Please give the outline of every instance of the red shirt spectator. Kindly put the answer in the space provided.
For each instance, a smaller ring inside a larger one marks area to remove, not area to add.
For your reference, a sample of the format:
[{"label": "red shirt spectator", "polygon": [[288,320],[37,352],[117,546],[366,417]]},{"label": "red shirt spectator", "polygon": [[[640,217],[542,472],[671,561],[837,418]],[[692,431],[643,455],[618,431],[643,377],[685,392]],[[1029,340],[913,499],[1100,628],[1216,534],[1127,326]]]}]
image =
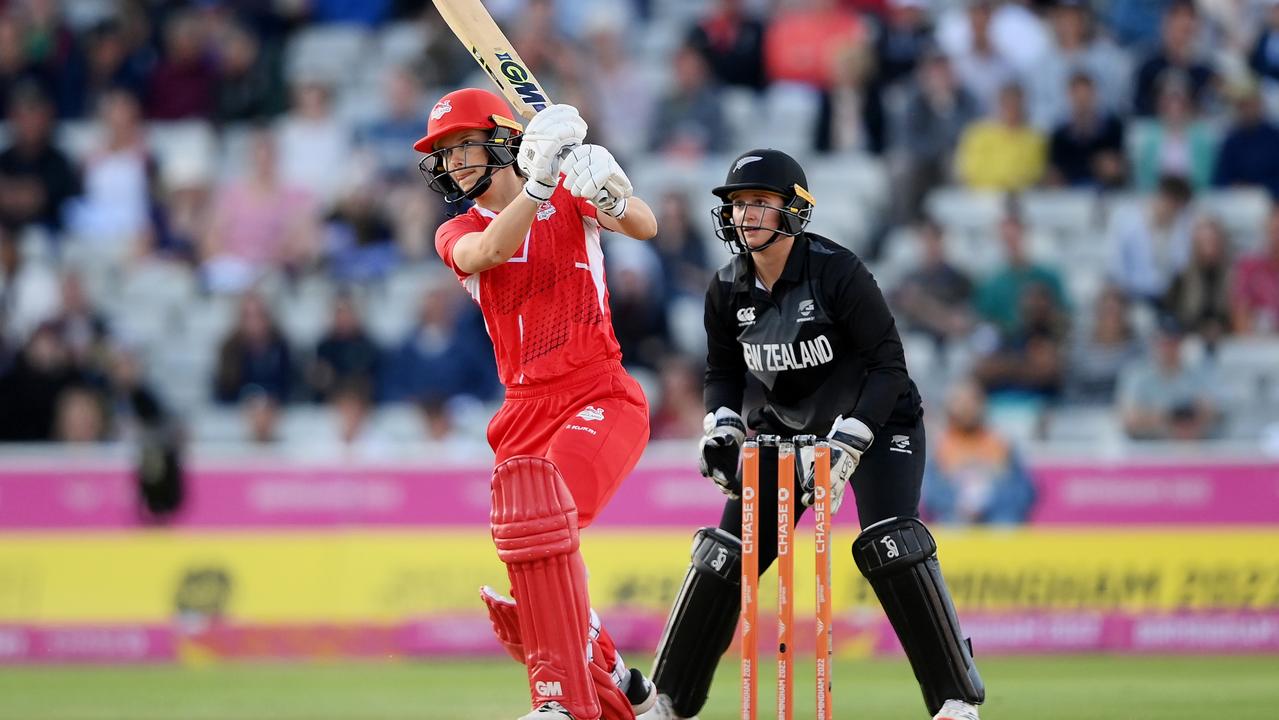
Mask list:
[{"label": "red shirt spectator", "polygon": [[215,69],[202,56],[202,30],[198,19],[191,15],[180,15],[171,19],[165,30],[165,48],[164,59],[156,68],[148,85],[146,107],[148,117],[160,120],[209,117],[212,113],[216,80]]},{"label": "red shirt spectator", "polygon": [[793,10],[781,12],[766,31],[764,52],[766,75],[770,81],[789,81],[803,83],[819,89],[828,89],[832,83],[831,71],[836,53],[845,45],[863,42],[865,34],[861,22],[855,15],[839,6],[836,0],[808,0]]},{"label": "red shirt spectator", "polygon": [[1232,290],[1232,303],[1234,310],[1234,323],[1236,331],[1241,334],[1279,334],[1279,206],[1272,211],[1267,230],[1267,248],[1262,253],[1241,259],[1236,267],[1235,280]]}]

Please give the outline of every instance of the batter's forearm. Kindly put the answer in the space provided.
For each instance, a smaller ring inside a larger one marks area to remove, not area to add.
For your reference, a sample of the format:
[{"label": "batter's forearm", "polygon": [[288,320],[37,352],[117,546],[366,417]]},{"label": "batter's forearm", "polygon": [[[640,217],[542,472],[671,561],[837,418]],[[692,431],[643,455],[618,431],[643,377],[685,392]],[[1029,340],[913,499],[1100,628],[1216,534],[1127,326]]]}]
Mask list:
[{"label": "batter's forearm", "polygon": [[530,229],[539,204],[526,195],[521,194],[499,213],[484,231],[465,236],[454,246],[453,255],[454,265],[464,273],[473,274],[498,266],[510,259],[524,243]]},{"label": "batter's forearm", "polygon": [[[638,240],[649,240],[657,234],[657,221],[651,208],[640,197],[631,196],[627,201],[625,214],[619,218],[614,218],[601,213],[600,218],[601,222],[607,229],[611,229]],[[616,228],[610,228],[609,224],[616,224]]]}]

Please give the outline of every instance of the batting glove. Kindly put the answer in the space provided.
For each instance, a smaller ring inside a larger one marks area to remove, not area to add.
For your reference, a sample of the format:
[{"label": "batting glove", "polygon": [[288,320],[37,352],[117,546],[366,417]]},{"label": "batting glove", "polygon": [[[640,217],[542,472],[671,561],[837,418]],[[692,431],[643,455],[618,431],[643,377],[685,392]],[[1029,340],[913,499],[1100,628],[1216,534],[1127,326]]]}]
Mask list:
[{"label": "batting glove", "polygon": [[566,150],[581,144],[587,132],[587,125],[572,105],[551,105],[540,112],[530,121],[520,139],[520,147],[517,157],[517,164],[522,174],[530,180],[553,187],[558,183],[560,162]]},{"label": "batting glove", "polygon": [[563,161],[564,185],[575,196],[588,199],[600,210],[616,218],[622,217],[625,212],[627,200],[633,193],[633,187],[625,173],[608,150],[600,145],[586,144],[573,149]]},{"label": "batting glove", "polygon": [[740,498],[741,486],[737,471],[741,447],[745,438],[745,424],[739,414],[726,407],[721,407],[712,413],[708,413],[704,419],[704,434],[700,443],[700,457],[699,468],[702,475],[713,480],[728,497],[735,499]]},{"label": "batting glove", "polygon": [[[830,476],[831,490],[830,511],[833,515],[840,507],[849,481],[858,466],[863,453],[869,448],[873,441],[873,432],[860,420],[838,416],[828,436],[830,447]],[[814,456],[812,447],[806,447],[801,452],[801,461],[805,469],[802,501],[806,507],[813,504],[816,484]]]}]

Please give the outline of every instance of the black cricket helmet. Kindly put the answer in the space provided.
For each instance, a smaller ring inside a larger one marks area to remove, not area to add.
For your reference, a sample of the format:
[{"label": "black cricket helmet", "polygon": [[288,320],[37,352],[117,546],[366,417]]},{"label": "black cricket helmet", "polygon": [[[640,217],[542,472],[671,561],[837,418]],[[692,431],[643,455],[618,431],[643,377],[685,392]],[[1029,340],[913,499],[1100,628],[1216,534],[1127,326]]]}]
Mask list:
[{"label": "black cricket helmet", "polygon": [[[740,254],[759,251],[786,237],[795,237],[802,233],[811,216],[815,201],[808,190],[806,175],[798,162],[786,153],[772,149],[754,149],[735,158],[724,183],[711,191],[724,202],[712,210],[716,234],[732,252]],[[767,211],[777,212],[781,218],[777,228],[767,242],[755,247],[748,246],[740,231],[762,229],[760,225],[738,225],[734,222],[733,211],[735,204],[730,197],[733,193],[745,190],[765,191],[780,196],[783,201],[780,209],[759,205]]]},{"label": "black cricket helmet", "polygon": [[[505,167],[515,165],[522,127],[514,118],[505,101],[494,93],[481,89],[467,88],[447,94],[433,107],[429,118],[427,134],[414,144],[414,149],[426,154],[418,166],[432,189],[444,195],[445,202],[453,203],[463,199],[472,199],[484,193],[491,184],[493,172]],[[435,148],[435,142],[449,133],[467,129],[484,130],[489,132],[485,140],[463,144],[485,148],[487,161],[480,165],[470,165],[450,170],[447,166],[447,158],[451,148]],[[464,191],[452,176],[455,172],[483,167],[485,172],[470,190]]]}]

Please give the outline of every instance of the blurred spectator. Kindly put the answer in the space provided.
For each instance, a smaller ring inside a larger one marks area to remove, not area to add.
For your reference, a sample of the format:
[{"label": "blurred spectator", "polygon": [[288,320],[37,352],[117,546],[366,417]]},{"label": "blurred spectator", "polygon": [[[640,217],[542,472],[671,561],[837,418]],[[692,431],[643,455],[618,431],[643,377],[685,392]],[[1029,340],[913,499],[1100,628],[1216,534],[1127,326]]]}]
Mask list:
[{"label": "blurred spectator", "polygon": [[1033,186],[1044,174],[1047,157],[1047,144],[1044,136],[1026,123],[1023,94],[1020,86],[1013,84],[1005,87],[1000,94],[998,112],[990,119],[974,123],[965,130],[960,142],[956,159],[956,174],[971,188],[985,190],[1021,190]]},{"label": "blurred spectator", "polygon": [[1153,190],[1161,176],[1175,176],[1187,179],[1195,190],[1205,189],[1211,184],[1216,148],[1216,137],[1211,127],[1198,115],[1185,82],[1177,75],[1170,75],[1159,83],[1157,120],[1144,126],[1137,134],[1134,144],[1133,170],[1136,188],[1146,193]]},{"label": "blurred spectator", "polygon": [[278,125],[280,176],[286,185],[302,188],[323,204],[332,200],[340,190],[345,166],[350,154],[352,139],[350,129],[332,113],[332,88],[320,82],[302,82],[293,89],[294,106]]},{"label": "blurred spectator", "polygon": [[1266,81],[1273,84],[1279,84],[1279,2],[1270,1],[1266,16],[1265,25],[1256,36],[1256,42],[1249,57],[1250,68]]},{"label": "blurred spectator", "polygon": [[700,54],[692,48],[685,47],[678,50],[672,60],[673,86],[670,92],[658,102],[653,120],[648,133],[650,150],[661,153],[696,157],[704,154],[724,151],[728,146],[728,141],[719,90],[708,78],[705,62]]},{"label": "blurred spectator", "polygon": [[1242,186],[1256,186],[1265,189],[1273,199],[1279,201],[1279,128],[1266,118],[1259,88],[1249,79],[1235,86],[1235,107],[1234,122],[1227,131],[1216,162],[1214,184],[1221,187]]},{"label": "blurred spectator", "polygon": [[985,395],[979,384],[971,380],[961,380],[948,391],[945,408],[946,424],[930,455],[925,471],[922,495],[925,512],[932,518],[943,523],[1005,524],[1026,522],[1034,503],[1035,492],[1031,477],[1011,442],[988,424],[985,415]]},{"label": "blurred spectator", "polygon": [[917,66],[927,53],[934,42],[933,31],[929,15],[929,0],[889,0],[887,14],[876,36],[875,50],[878,81],[887,88],[900,81],[908,81],[914,76]]},{"label": "blurred spectator", "polygon": [[520,11],[507,25],[511,30],[509,34],[513,46],[519,50],[521,58],[530,70],[546,88],[551,97],[561,98],[563,93],[559,92],[562,81],[561,71],[575,63],[578,57],[576,46],[564,33],[556,21],[556,0],[523,0],[523,2],[511,5],[510,9]]},{"label": "blurred spectator", "polygon": [[470,463],[479,458],[491,456],[492,452],[485,440],[465,433],[459,424],[455,407],[459,401],[448,402],[439,397],[429,396],[419,401],[417,405],[422,423],[424,439],[428,445],[431,458],[445,461]]},{"label": "blurred spectator", "polygon": [[25,15],[26,25],[24,32],[26,57],[46,77],[53,79],[66,74],[74,63],[78,48],[75,34],[63,16],[65,3],[61,0],[25,0],[21,9]]},{"label": "blurred spectator", "polygon": [[899,222],[913,221],[919,217],[924,199],[933,188],[945,182],[950,173],[950,159],[964,129],[979,113],[977,100],[956,82],[950,63],[944,55],[929,52],[922,60],[917,73],[917,82],[909,86],[902,111],[893,115],[889,136],[891,145],[890,164],[895,191],[892,195],[895,219]]},{"label": "blurred spectator", "polygon": [[1171,316],[1160,319],[1151,357],[1135,362],[1126,367],[1120,377],[1118,393],[1118,407],[1125,430],[1131,438],[1142,440],[1189,440],[1206,439],[1212,435],[1219,423],[1219,412],[1211,390],[1218,385],[1209,365],[1202,361],[1188,366],[1183,359],[1183,344],[1184,330]]},{"label": "blurred spectator", "polygon": [[918,224],[918,239],[922,249],[921,264],[907,274],[893,296],[896,315],[909,330],[928,334],[939,346],[966,336],[975,326],[972,307],[973,285],[970,279],[950,262],[946,256],[942,228],[930,219]]},{"label": "blurred spectator", "polygon": [[387,444],[377,433],[371,422],[371,403],[370,386],[363,382],[355,380],[348,380],[335,386],[329,402],[336,422],[336,447],[343,456],[367,459],[385,458],[389,451]]},{"label": "blurred spectator", "polygon": [[1065,363],[1065,343],[1068,321],[1059,297],[1055,296],[1053,287],[1043,282],[1033,281],[1025,285],[1018,300],[1018,323],[1003,333],[994,351],[981,358],[975,365],[974,374],[983,384],[988,392],[1037,401],[1050,400],[1058,396],[1064,383]]},{"label": "blurred spectator", "polygon": [[770,82],[792,82],[806,85],[818,90],[830,89],[832,83],[832,59],[840,49],[849,45],[864,45],[867,41],[867,33],[857,15],[839,6],[838,0],[795,0],[780,7],[765,30],[764,47],[764,60],[766,76]]},{"label": "blurred spectator", "polygon": [[[421,52],[410,61],[409,73],[425,88],[456,87],[464,84],[468,76],[476,70],[474,59],[463,44],[459,43],[438,12],[433,9],[419,14],[418,22],[421,26],[420,31],[425,41]],[[540,81],[542,77],[539,73],[535,73]],[[523,51],[523,45],[515,44]]]},{"label": "blurred spectator", "polygon": [[84,195],[67,204],[68,226],[80,242],[96,246],[113,259],[121,259],[138,252],[145,247],[149,231],[150,169],[151,160],[146,145],[140,105],[134,96],[124,90],[112,90],[103,95],[98,112],[98,121],[104,136],[101,146],[91,152],[85,163],[83,180]]},{"label": "blurred spectator", "polygon": [[5,399],[0,405],[0,441],[46,441],[54,438],[58,399],[63,391],[79,381],[79,375],[72,364],[69,351],[52,325],[46,324],[37,328],[13,362],[0,376],[0,397]]},{"label": "blurred spectator", "polygon": [[1199,18],[1193,0],[1173,0],[1166,5],[1161,22],[1161,45],[1139,65],[1135,79],[1134,111],[1140,116],[1152,116],[1159,110],[1160,87],[1167,77],[1177,77],[1183,85],[1191,106],[1196,109],[1204,107],[1214,78],[1213,70],[1201,56],[1196,46],[1199,29]]},{"label": "blurred spectator", "polygon": [[837,50],[834,56],[831,88],[821,95],[821,104],[816,131],[815,149],[820,152],[867,152],[878,155],[884,149],[885,117],[881,86],[875,76],[870,48],[857,45],[847,45]]},{"label": "blurred spectator", "polygon": [[658,219],[658,233],[651,243],[658,255],[661,266],[661,274],[666,280],[668,293],[680,294],[699,299],[703,296],[710,281],[710,270],[703,238],[698,229],[700,224],[693,222],[688,204],[688,194],[678,191],[668,191],[662,195],[657,211]]},{"label": "blurred spectator", "polygon": [[455,442],[460,436],[454,423],[452,415],[446,402],[439,397],[425,397],[418,404],[419,411],[421,416],[426,440],[431,443],[448,444]]},{"label": "blurred spectator", "polygon": [[1110,271],[1111,278],[1129,298],[1157,302],[1162,299],[1172,278],[1184,268],[1189,260],[1192,217],[1190,206],[1192,191],[1187,181],[1179,177],[1164,177],[1153,195],[1140,206],[1117,208],[1111,218],[1107,243],[1114,253]]},{"label": "blurred spectator", "polygon": [[103,401],[99,394],[90,388],[73,385],[64,390],[57,399],[54,439],[60,442],[77,443],[86,443],[99,442],[106,439],[107,431],[107,419],[104,412]]},{"label": "blurred spectator", "polygon": [[382,79],[384,102],[384,110],[380,116],[364,124],[356,133],[356,142],[360,149],[370,154],[375,162],[380,177],[390,180],[417,179],[416,159],[410,151],[414,142],[421,137],[426,124],[427,113],[424,107],[421,90],[406,68],[396,66],[389,69]]},{"label": "blurred spectator", "polygon": [[966,42],[945,43],[945,35],[941,34],[944,49],[951,55],[957,77],[961,85],[973,95],[982,114],[995,114],[1000,104],[1000,93],[1007,85],[1017,82],[1017,74],[1013,66],[994,44],[991,26],[995,3],[990,0],[975,0],[967,5]]},{"label": "blurred spectator", "polygon": [[1266,231],[1266,243],[1262,252],[1240,259],[1235,270],[1232,290],[1233,324],[1236,333],[1254,335],[1279,335],[1279,203],[1272,208]]},{"label": "blurred spectator", "polygon": [[375,182],[373,170],[357,160],[349,163],[345,181],[347,185],[333,209],[325,219],[323,227],[323,243],[329,274],[338,281],[361,283],[383,278],[393,270],[399,261],[392,224],[380,194],[380,186]]},{"label": "blurred spectator", "polygon": [[1104,18],[1106,27],[1114,34],[1118,43],[1125,47],[1147,47],[1156,45],[1159,41],[1160,23],[1160,15],[1168,6],[1170,0],[1111,0],[1100,4],[1100,12]]},{"label": "blurred spectator", "polygon": [[220,59],[215,82],[213,118],[220,123],[255,121],[278,116],[284,109],[286,95],[278,58],[247,28],[237,23],[231,25],[221,38]]},{"label": "blurred spectator", "polygon": [[717,81],[724,86],[740,86],[762,91],[765,85],[763,57],[764,24],[743,8],[744,0],[717,0],[714,7],[692,27],[686,42],[703,55]]},{"label": "blurred spectator", "polygon": [[168,154],[160,166],[158,182],[152,183],[153,201],[151,205],[152,239],[150,255],[157,258],[192,265],[198,263],[201,244],[208,233],[213,201],[212,180],[214,173],[216,139],[207,128],[195,132],[189,140],[202,136],[209,146],[203,153],[190,146],[185,152]]},{"label": "blurred spectator", "polygon": [[8,12],[0,12],[0,111],[5,115],[9,114],[7,105],[14,88],[26,84],[36,84],[47,93],[51,86],[51,80],[29,61],[25,52],[26,29],[16,13]]},{"label": "blurred spectator", "polygon": [[208,232],[203,240],[201,252],[205,281],[210,289],[219,292],[240,292],[250,286],[266,270],[273,267],[300,267],[316,254],[317,220],[312,199],[306,191],[278,178],[275,139],[269,130],[257,129],[252,134],[249,172],[247,176],[223,188],[215,200]]},{"label": "blurred spectator", "polygon": [[109,18],[101,21],[89,30],[84,42],[83,60],[61,78],[58,99],[60,115],[71,118],[82,118],[93,112],[100,105],[102,97],[112,90],[126,90],[136,97],[142,97],[146,87],[146,72],[143,58],[132,52],[123,28],[118,20]]},{"label": "blurred spectator", "polygon": [[670,350],[666,295],[662,285],[660,259],[648,243],[637,243],[627,239],[612,239],[605,249],[608,288],[614,331],[621,349],[624,363],[628,368],[639,367],[656,371],[660,366],[663,358]]},{"label": "blurred spectator", "polygon": [[53,107],[37,86],[30,84],[17,87],[9,101],[11,142],[0,154],[0,223],[16,230],[29,223],[38,223],[53,231],[62,229],[64,203],[80,192],[80,179],[70,160],[53,143]]},{"label": "blurred spectator", "polygon": [[650,438],[654,440],[696,438],[703,433],[702,423],[705,412],[702,400],[702,375],[689,359],[673,355],[662,364],[659,375],[660,388],[660,403],[652,413]]},{"label": "blurred spectator", "polygon": [[449,399],[459,396],[468,396],[483,401],[493,398],[498,385],[492,349],[488,340],[470,329],[462,320],[460,290],[451,283],[431,287],[424,294],[420,305],[417,325],[400,346],[392,351],[383,367],[381,382],[381,396],[394,403],[430,397]]},{"label": "blurred spectator", "polygon": [[1025,226],[1016,211],[1010,211],[1000,223],[999,232],[1004,251],[1003,266],[979,285],[976,297],[976,308],[982,319],[993,324],[1004,334],[1016,332],[1026,324],[1022,314],[1027,287],[1037,285],[1047,290],[1050,303],[1060,310],[1067,307],[1066,297],[1059,273],[1053,268],[1033,262],[1027,252],[1025,242]]},{"label": "blurred spectator", "polygon": [[1186,267],[1172,279],[1163,303],[1163,309],[1174,317],[1183,328],[1199,335],[1211,345],[1230,331],[1231,322],[1230,303],[1231,279],[1230,241],[1225,228],[1216,217],[1204,216],[1195,221],[1190,259]]},{"label": "blurred spectator", "polygon": [[1079,73],[1072,76],[1069,85],[1070,112],[1067,121],[1056,128],[1051,137],[1049,178],[1053,184],[1114,189],[1122,186],[1126,175],[1124,156],[1124,126],[1114,115],[1097,107],[1094,83],[1088,74]]},{"label": "blurred spectator", "polygon": [[1091,322],[1076,330],[1069,354],[1066,391],[1067,399],[1073,403],[1091,405],[1110,405],[1114,403],[1119,374],[1126,365],[1141,358],[1144,352],[1143,346],[1128,317],[1128,304],[1122,292],[1113,286],[1106,286],[1093,304],[1093,316]]},{"label": "blurred spectator", "polygon": [[311,19],[321,23],[351,23],[376,26],[382,23],[387,17],[393,0],[306,0]]},{"label": "blurred spectator", "polygon": [[59,285],[56,273],[44,264],[24,261],[19,240],[12,230],[0,223],[0,371],[6,366],[9,354],[19,347],[36,326],[50,317],[57,311],[59,299]]},{"label": "blurred spectator", "polygon": [[[989,45],[991,53],[999,57],[1019,76],[1028,76],[1036,71],[1051,47],[1051,36],[1048,28],[1036,13],[1043,3],[1032,3],[1025,0],[974,0],[960,3],[941,3],[942,7],[949,5],[950,9],[940,13],[936,33],[940,47],[957,58],[969,55],[980,45]],[[1010,78],[1004,78],[991,87],[995,92]]]},{"label": "blurred spectator", "polygon": [[199,17],[193,13],[181,12],[172,15],[166,20],[164,28],[164,50],[161,61],[154,69],[149,79],[146,101],[146,115],[157,120],[173,120],[195,118],[206,118],[212,115],[216,82],[216,70],[204,55],[205,32]]},{"label": "blurred spectator", "polygon": [[1032,123],[1043,128],[1051,128],[1069,119],[1072,113],[1065,100],[1073,95],[1075,79],[1081,75],[1089,78],[1094,84],[1095,110],[1107,115],[1126,113],[1131,103],[1131,87],[1132,70],[1130,57],[1098,30],[1088,0],[1060,0],[1049,10],[1053,37],[1053,42],[1048,53],[1028,77]]},{"label": "blurred spectator", "polygon": [[648,83],[637,83],[633,81],[642,71],[625,51],[626,28],[613,7],[602,5],[591,15],[587,35],[590,70],[584,79],[589,85],[594,113],[593,131],[601,133],[604,145],[620,158],[631,159],[643,153],[653,112],[654,98]]},{"label": "blurred spectator", "polygon": [[88,379],[100,383],[105,381],[109,360],[111,334],[106,316],[93,305],[86,292],[80,277],[76,272],[68,271],[63,274],[60,285],[61,306],[55,315],[50,318],[49,324],[58,335],[69,354],[70,362]]},{"label": "blurred spectator", "polygon": [[247,426],[249,442],[261,445],[273,444],[279,441],[279,401],[260,387],[252,386],[245,389],[245,395],[240,402],[240,410],[244,417]]},{"label": "blurred spectator", "polygon": [[294,369],[290,349],[271,315],[264,298],[255,292],[249,292],[242,297],[236,324],[221,345],[216,368],[214,395],[216,401],[226,404],[234,404],[257,393],[263,393],[278,405],[291,400]]},{"label": "blurred spectator", "polygon": [[353,298],[348,294],[342,294],[334,301],[330,328],[319,342],[315,352],[315,359],[309,375],[312,394],[316,400],[323,402],[329,400],[339,386],[357,383],[364,387],[366,395],[376,381],[381,360],[379,348],[368,335]]}]

